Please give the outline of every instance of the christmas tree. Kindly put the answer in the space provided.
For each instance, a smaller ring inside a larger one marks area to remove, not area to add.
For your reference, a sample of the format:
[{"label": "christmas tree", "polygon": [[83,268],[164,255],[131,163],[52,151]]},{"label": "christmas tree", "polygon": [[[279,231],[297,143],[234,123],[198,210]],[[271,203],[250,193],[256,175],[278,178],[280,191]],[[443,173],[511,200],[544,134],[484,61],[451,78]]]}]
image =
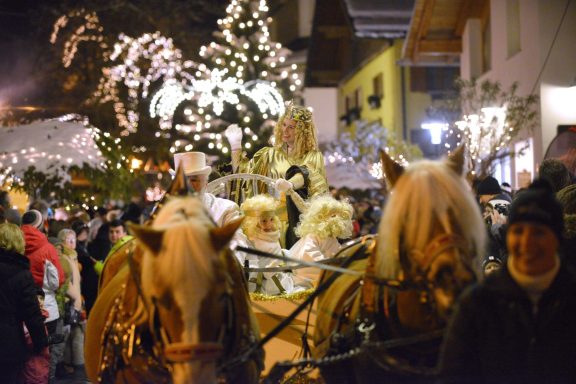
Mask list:
[{"label": "christmas tree", "polygon": [[[68,68],[87,42],[97,42],[103,64],[97,88],[86,104],[94,109],[94,117],[97,124],[107,126],[109,131],[122,138],[123,148],[130,151],[124,155],[137,155],[145,158],[153,156],[158,160],[166,160],[175,152],[197,150],[226,160],[229,149],[222,132],[229,124],[237,124],[244,129],[246,151],[250,154],[268,143],[275,122],[284,109],[285,100],[299,99],[302,84],[296,64],[289,63],[290,51],[270,39],[268,8],[265,0],[232,0],[227,6],[225,16],[218,20],[218,30],[213,33],[214,41],[202,47],[194,59],[188,59],[172,38],[159,31],[139,33],[132,37],[129,32],[116,34],[107,32],[96,13],[85,9],[71,12],[56,21],[51,38],[54,44],[63,45],[62,64]],[[98,119],[104,107],[113,106],[115,121],[114,126]],[[58,37],[65,29],[72,31],[60,44]]]},{"label": "christmas tree", "polygon": [[276,120],[284,109],[284,100],[299,99],[302,84],[296,64],[290,64],[287,58],[291,52],[270,38],[269,26],[272,20],[268,15],[269,10],[265,0],[233,0],[226,9],[226,16],[218,21],[219,30],[214,33],[215,40],[199,49],[200,62],[194,65],[195,71],[164,83],[163,87],[152,98],[150,108],[151,116],[159,116],[161,131],[158,136],[171,132],[170,136],[179,138],[173,141],[170,152],[197,150],[222,158],[229,153],[228,144],[222,133],[229,124],[238,124],[244,131],[244,149],[250,154],[269,143]]}]

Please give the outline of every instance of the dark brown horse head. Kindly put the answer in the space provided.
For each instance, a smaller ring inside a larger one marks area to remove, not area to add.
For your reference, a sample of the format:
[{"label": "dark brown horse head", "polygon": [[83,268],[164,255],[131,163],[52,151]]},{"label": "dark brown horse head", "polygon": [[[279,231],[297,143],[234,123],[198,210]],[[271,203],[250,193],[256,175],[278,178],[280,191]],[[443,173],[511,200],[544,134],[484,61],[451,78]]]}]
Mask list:
[{"label": "dark brown horse head", "polygon": [[141,278],[142,292],[148,307],[153,308],[154,314],[150,320],[150,327],[161,342],[164,357],[171,366],[172,383],[200,383],[216,381],[216,362],[221,357],[223,348],[220,340],[207,338],[203,331],[202,319],[216,318],[221,315],[202,313],[203,303],[216,284],[222,284],[221,273],[218,269],[221,265],[220,253],[227,244],[240,224],[241,219],[221,228],[216,227],[206,211],[200,199],[194,197],[172,198],[165,204],[150,226],[132,226],[131,230],[144,250],[142,259]]},{"label": "dark brown horse head", "polygon": [[423,160],[404,167],[392,160],[386,153],[382,152],[383,169],[392,190],[383,213],[379,230],[378,245],[373,256],[376,273],[380,278],[401,280],[416,288],[400,293],[398,297],[398,311],[401,321],[410,328],[423,330],[433,328],[443,324],[461,291],[475,279],[472,260],[483,248],[485,231],[480,213],[471,191],[462,176],[464,156],[464,148],[460,148],[450,157],[442,161]]}]

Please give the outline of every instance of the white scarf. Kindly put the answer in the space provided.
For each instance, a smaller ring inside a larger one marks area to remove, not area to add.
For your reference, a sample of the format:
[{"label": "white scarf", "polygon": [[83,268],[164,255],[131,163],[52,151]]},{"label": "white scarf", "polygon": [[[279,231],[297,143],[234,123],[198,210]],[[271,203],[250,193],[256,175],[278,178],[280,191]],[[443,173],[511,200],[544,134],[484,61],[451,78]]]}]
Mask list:
[{"label": "white scarf", "polygon": [[556,253],[555,258],[555,262],[553,268],[543,274],[534,276],[525,274],[521,272],[514,266],[513,257],[508,257],[507,265],[509,272],[512,278],[528,295],[533,305],[533,313],[536,313],[538,308],[537,305],[539,300],[542,295],[550,286],[558,273],[560,266],[560,258]]},{"label": "white scarf", "polygon": [[254,235],[255,238],[263,241],[270,242],[278,242],[280,238],[280,232],[279,230],[268,232],[263,231],[259,228],[256,228]]}]

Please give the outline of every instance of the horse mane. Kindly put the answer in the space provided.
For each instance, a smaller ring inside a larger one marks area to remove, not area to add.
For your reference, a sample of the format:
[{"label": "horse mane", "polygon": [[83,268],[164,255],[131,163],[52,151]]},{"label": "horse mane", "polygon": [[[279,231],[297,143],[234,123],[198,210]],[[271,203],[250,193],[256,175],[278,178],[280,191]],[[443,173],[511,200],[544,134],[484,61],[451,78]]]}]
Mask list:
[{"label": "horse mane", "polygon": [[485,229],[479,208],[467,183],[442,161],[421,160],[408,166],[396,183],[386,203],[378,232],[378,243],[376,252],[375,273],[382,278],[397,279],[402,275],[399,255],[400,249],[423,251],[441,224],[444,233],[460,235],[469,247],[465,257],[472,258],[483,253],[485,238]]},{"label": "horse mane", "polygon": [[[200,199],[194,197],[172,198],[163,208],[152,224],[153,229],[163,231],[162,246],[158,254],[153,254],[149,251],[144,252],[142,267],[142,287],[145,296],[149,298],[154,291],[158,297],[169,291],[173,294],[174,300],[182,312],[183,322],[194,322],[198,317],[201,303],[212,285],[214,277],[213,265],[219,254],[214,249],[211,243],[209,230],[215,226],[205,209]],[[183,341],[189,341],[196,335],[183,335]]]}]

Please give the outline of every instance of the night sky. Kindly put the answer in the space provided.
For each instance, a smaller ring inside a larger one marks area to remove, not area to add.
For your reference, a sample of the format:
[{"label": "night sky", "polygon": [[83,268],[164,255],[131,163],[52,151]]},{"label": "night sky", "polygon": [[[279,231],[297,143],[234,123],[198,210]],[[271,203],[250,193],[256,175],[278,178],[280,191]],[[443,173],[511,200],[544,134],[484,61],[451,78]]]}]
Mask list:
[{"label": "night sky", "polygon": [[[0,0],[0,107],[24,105],[41,103],[45,76],[44,70],[53,71],[58,65],[59,58],[56,51],[49,41],[53,23],[62,13],[63,4],[81,6],[81,1],[32,0]],[[216,16],[214,10],[206,11],[207,16],[203,14],[203,8],[207,8],[204,0],[172,0],[168,2],[152,0],[103,0],[91,3],[103,8],[105,12],[98,12],[101,19],[106,12],[110,16],[110,9],[124,5],[125,9],[139,9],[142,3],[146,3],[148,10],[161,9],[163,20],[169,20],[173,17],[169,13],[170,9],[161,8],[167,4],[189,7],[196,18],[188,18],[188,23],[183,25],[184,28],[189,27],[196,34],[203,33],[209,38],[212,31],[216,29]],[[229,0],[212,0],[207,3],[223,11]],[[122,27],[121,23],[104,26],[108,32],[118,33]],[[182,39],[176,42],[182,48],[191,48],[182,43]],[[150,17],[154,19],[154,15],[145,14],[143,18]]]},{"label": "night sky", "polygon": [[49,37],[50,26],[34,24],[45,9],[39,6],[41,0],[0,0],[0,105],[20,105],[27,104],[27,100],[37,94],[36,75],[39,71],[39,53],[50,46]]}]

